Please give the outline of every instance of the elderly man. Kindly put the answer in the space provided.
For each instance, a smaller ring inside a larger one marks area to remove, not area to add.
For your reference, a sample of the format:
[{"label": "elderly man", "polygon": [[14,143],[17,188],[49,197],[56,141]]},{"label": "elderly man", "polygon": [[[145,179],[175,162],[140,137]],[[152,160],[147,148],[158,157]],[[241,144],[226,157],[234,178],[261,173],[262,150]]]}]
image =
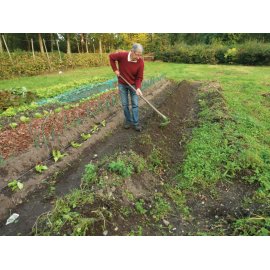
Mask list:
[{"label": "elderly man", "polygon": [[[136,131],[141,132],[142,128],[139,122],[138,96],[142,94],[141,89],[140,91],[143,78],[144,68],[144,62],[141,57],[143,52],[143,48],[141,44],[134,44],[130,52],[125,52],[111,53],[109,56],[111,66],[114,72],[118,77],[119,92],[124,113],[125,119],[124,128],[128,129],[133,125]],[[132,111],[132,118],[129,109],[129,93],[131,97]],[[136,88],[136,93],[121,77],[121,76],[133,86]],[[116,60],[118,63],[118,69],[116,64]]]}]

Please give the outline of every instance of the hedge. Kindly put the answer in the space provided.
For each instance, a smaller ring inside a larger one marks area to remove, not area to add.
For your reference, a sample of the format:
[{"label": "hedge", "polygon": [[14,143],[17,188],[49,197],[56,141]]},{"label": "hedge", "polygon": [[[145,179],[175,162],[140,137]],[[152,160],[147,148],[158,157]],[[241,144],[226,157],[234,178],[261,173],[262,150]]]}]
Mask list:
[{"label": "hedge", "polygon": [[31,76],[40,74],[51,71],[58,71],[72,68],[81,67],[92,67],[108,65],[109,63],[108,58],[108,54],[101,54],[103,55],[93,53],[75,54],[67,55],[69,54],[61,54],[62,61],[60,61],[59,53],[49,53],[49,56],[51,67],[50,66],[46,54],[35,53],[35,59],[31,53],[19,52],[15,53],[11,53],[12,61],[10,59],[8,54],[4,53],[0,54],[0,79],[8,79],[19,76]]},{"label": "hedge", "polygon": [[177,46],[165,52],[159,52],[155,54],[155,60],[161,60],[165,62],[186,63],[194,64],[198,63],[203,64],[231,64],[254,65],[270,65],[270,43],[264,43],[251,42],[232,46],[218,45],[202,45],[190,46],[183,44]]}]

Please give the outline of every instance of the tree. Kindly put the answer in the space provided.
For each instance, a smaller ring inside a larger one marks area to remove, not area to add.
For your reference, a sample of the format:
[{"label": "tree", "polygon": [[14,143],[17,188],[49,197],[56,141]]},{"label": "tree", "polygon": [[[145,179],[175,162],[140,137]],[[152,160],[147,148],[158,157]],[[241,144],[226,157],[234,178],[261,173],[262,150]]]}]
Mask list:
[{"label": "tree", "polygon": [[2,36],[0,33],[0,53],[3,53],[4,50],[3,49]]},{"label": "tree", "polygon": [[70,34],[68,33],[66,34],[67,46],[67,54],[71,54],[71,50],[70,39]]},{"label": "tree", "polygon": [[44,54],[44,49],[42,37],[40,33],[39,32],[38,37],[39,45],[41,53]]}]

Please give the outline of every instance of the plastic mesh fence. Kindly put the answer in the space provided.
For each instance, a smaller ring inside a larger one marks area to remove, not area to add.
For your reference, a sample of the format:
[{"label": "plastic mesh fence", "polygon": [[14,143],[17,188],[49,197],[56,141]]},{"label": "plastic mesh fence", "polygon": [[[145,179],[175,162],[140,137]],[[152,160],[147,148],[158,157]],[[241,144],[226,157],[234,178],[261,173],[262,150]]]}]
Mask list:
[{"label": "plastic mesh fence", "polygon": [[[74,88],[67,91],[66,92],[52,98],[47,99],[43,99],[37,102],[38,105],[44,105],[48,103],[53,103],[57,102],[62,103],[67,103],[76,102],[84,98],[86,98],[96,94],[108,91],[117,87],[117,78],[115,78],[105,82],[93,84],[89,84]],[[159,76],[151,78],[147,80],[144,80],[142,90],[144,90],[151,86],[155,83],[159,81],[164,77],[163,75],[159,75]]]}]

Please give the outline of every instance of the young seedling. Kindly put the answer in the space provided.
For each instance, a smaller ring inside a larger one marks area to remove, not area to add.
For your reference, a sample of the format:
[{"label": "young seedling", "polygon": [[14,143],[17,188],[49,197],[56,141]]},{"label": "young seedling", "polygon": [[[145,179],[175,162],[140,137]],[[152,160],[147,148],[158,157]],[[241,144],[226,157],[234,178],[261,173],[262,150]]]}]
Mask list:
[{"label": "young seedling", "polygon": [[5,160],[4,159],[0,154],[0,168],[5,165]]},{"label": "young seedling", "polygon": [[46,116],[50,113],[46,110],[43,110],[43,115]]},{"label": "young seedling", "polygon": [[35,168],[36,171],[40,173],[43,171],[48,169],[48,167],[44,165],[43,165],[39,164],[41,165],[36,165]]},{"label": "young seedling", "polygon": [[21,190],[23,189],[23,183],[19,182],[18,180],[14,179],[15,180],[11,180],[8,184],[8,186],[12,191]]},{"label": "young seedling", "polygon": [[13,122],[14,123],[10,123],[9,126],[13,129],[14,129],[19,125],[17,123]]},{"label": "young seedling", "polygon": [[42,118],[44,116],[40,113],[35,113],[34,116],[36,118]]},{"label": "young seedling", "polygon": [[59,107],[55,109],[54,112],[58,113],[62,111],[62,109],[63,108]]},{"label": "young seedling", "polygon": [[92,133],[96,133],[94,132],[98,131],[99,128],[98,125],[94,125],[94,126],[91,130]]},{"label": "young seedling", "polygon": [[20,119],[20,121],[24,123],[28,123],[30,120],[30,118],[25,116],[21,116]]},{"label": "young seedling", "polygon": [[65,156],[68,154],[63,153],[65,154],[60,154],[62,153],[58,150],[53,150],[52,153],[55,163],[56,162],[61,159]]},{"label": "young seedling", "polygon": [[106,120],[103,120],[101,123],[101,124],[104,128],[106,125]]},{"label": "young seedling", "polygon": [[91,137],[91,134],[87,134],[83,133],[81,135],[82,139],[86,141],[88,139]]},{"label": "young seedling", "polygon": [[71,146],[75,148],[79,148],[82,144],[77,143],[73,141],[71,142]]}]

